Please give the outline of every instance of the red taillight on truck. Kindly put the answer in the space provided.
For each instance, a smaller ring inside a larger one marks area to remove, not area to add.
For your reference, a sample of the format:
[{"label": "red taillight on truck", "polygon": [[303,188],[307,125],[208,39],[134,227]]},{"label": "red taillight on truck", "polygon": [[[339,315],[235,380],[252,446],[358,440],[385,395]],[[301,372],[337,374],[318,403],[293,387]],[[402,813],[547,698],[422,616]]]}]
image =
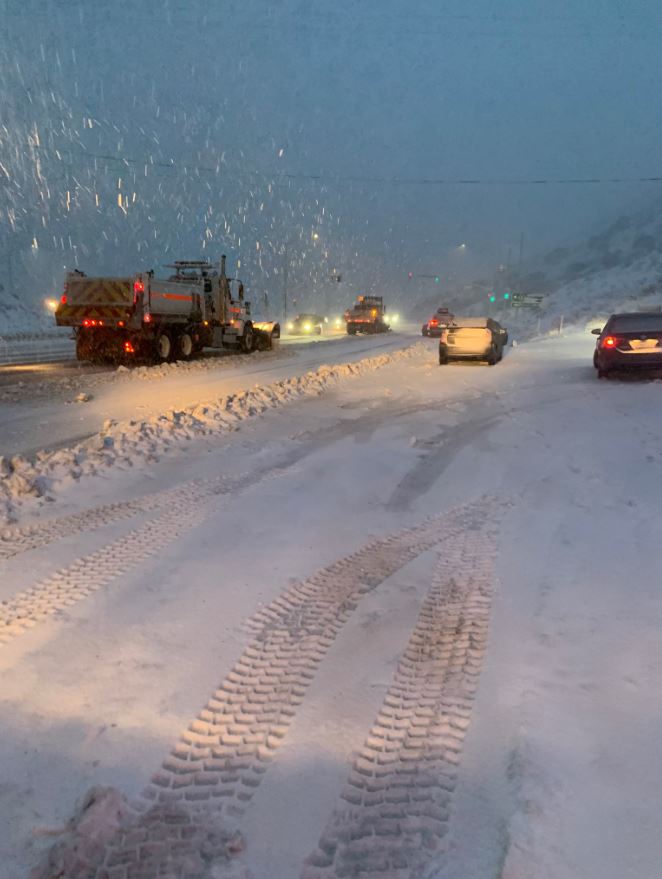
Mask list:
[{"label": "red taillight on truck", "polygon": [[134,281],[133,290],[134,288],[134,294],[144,293],[145,288],[144,282],[140,278]]},{"label": "red taillight on truck", "polygon": [[67,304],[67,295],[63,293],[60,299],[60,303],[63,305]]}]

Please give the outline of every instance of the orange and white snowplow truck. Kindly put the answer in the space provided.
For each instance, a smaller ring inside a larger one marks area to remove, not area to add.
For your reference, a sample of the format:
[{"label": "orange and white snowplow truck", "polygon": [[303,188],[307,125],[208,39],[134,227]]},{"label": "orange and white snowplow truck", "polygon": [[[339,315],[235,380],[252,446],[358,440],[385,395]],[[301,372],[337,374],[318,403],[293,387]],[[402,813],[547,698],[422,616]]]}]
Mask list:
[{"label": "orange and white snowplow truck", "polygon": [[131,277],[90,277],[79,271],[67,273],[64,291],[55,313],[56,325],[74,327],[77,360],[120,362],[133,358],[163,362],[177,359],[186,360],[204,348],[226,348],[249,353],[255,349],[270,349],[280,337],[280,325],[274,322],[256,322],[252,320],[250,303],[245,301],[242,281],[226,276],[226,257],[223,256],[217,269],[209,261],[177,261],[167,267],[174,271],[167,279],[157,279],[152,271],[139,273]]},{"label": "orange and white snowplow truck", "polygon": [[347,310],[344,316],[346,323],[347,333],[351,335],[358,333],[378,333],[390,331],[390,326],[387,319],[386,310],[382,296],[360,295],[352,308]]}]

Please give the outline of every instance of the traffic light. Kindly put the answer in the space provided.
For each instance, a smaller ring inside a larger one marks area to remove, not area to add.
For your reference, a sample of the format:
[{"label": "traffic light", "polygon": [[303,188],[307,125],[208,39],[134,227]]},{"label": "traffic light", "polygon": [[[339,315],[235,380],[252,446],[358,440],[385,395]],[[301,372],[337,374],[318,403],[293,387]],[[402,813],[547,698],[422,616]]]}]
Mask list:
[{"label": "traffic light", "polygon": [[439,276],[435,276],[434,280],[436,284],[439,284],[440,282],[440,278]]},{"label": "traffic light", "polygon": [[509,300],[510,298],[510,294],[509,292],[505,292],[503,295],[503,299],[505,300]]},{"label": "traffic light", "polygon": [[411,272],[408,272],[408,278],[410,281],[413,277],[413,272],[409,271]]},{"label": "traffic light", "polygon": [[494,303],[496,300],[496,295],[492,293],[492,294],[489,295],[489,299],[490,303]]}]

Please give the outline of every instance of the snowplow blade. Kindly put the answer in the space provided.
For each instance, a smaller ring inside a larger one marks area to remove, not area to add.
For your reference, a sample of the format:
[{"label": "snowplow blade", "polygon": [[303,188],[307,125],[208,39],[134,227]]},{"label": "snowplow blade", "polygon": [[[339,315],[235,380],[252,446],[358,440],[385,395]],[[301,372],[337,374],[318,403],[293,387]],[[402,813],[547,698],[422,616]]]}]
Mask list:
[{"label": "snowplow blade", "polygon": [[253,325],[253,330],[257,340],[257,347],[261,350],[270,350],[275,346],[280,338],[280,324],[276,322],[255,322]]}]

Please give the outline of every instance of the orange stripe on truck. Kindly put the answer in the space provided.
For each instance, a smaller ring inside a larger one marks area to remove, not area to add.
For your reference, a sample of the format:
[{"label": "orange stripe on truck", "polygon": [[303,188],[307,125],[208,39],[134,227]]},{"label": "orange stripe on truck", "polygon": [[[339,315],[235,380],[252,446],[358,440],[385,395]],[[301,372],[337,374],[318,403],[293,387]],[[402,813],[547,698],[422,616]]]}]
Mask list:
[{"label": "orange stripe on truck", "polygon": [[155,292],[151,292],[151,298],[162,298],[170,300],[183,301],[192,301],[192,296],[188,296],[183,294],[161,293]]}]

